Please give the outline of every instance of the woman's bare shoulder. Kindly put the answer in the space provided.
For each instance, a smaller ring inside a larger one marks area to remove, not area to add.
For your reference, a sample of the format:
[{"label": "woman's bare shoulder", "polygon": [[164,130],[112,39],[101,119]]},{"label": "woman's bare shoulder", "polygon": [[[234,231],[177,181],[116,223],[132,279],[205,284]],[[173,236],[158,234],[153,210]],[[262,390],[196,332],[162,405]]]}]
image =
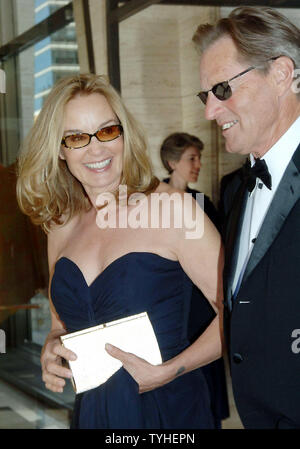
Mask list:
[{"label": "woman's bare shoulder", "polygon": [[79,216],[77,215],[72,218],[68,220],[66,216],[61,216],[61,224],[53,223],[51,224],[49,233],[48,234],[48,253],[49,261],[55,262],[59,256],[63,249],[66,244],[79,221]]},{"label": "woman's bare shoulder", "polygon": [[62,215],[59,221],[59,223],[53,222],[51,223],[49,233],[49,237],[54,237],[56,238],[62,235],[68,234],[78,221],[79,218],[78,215],[75,216],[70,219],[65,215]]}]

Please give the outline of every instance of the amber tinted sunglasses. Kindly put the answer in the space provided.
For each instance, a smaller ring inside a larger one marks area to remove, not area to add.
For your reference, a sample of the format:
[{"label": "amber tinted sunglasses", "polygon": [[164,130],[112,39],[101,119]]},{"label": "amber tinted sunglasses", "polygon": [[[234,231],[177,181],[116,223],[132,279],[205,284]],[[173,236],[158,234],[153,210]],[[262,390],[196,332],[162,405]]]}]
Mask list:
[{"label": "amber tinted sunglasses", "polygon": [[[259,66],[250,66],[250,67],[226,81],[221,82],[214,85],[210,90],[206,91],[202,91],[197,94],[201,101],[206,105],[209,92],[211,91],[215,96],[217,98],[222,101],[224,101],[228,99],[232,96],[232,90],[229,84],[229,83],[235,79],[244,75],[254,69],[261,68],[263,67]],[[275,57],[273,57],[267,60],[268,61],[277,59],[279,56]]]},{"label": "amber tinted sunglasses", "polygon": [[99,142],[108,142],[113,140],[117,138],[123,134],[123,129],[122,125],[118,124],[119,125],[111,125],[100,129],[93,134],[85,133],[79,133],[73,134],[66,136],[62,139],[61,144],[70,149],[77,149],[82,148],[88,145],[93,137],[95,136]]}]

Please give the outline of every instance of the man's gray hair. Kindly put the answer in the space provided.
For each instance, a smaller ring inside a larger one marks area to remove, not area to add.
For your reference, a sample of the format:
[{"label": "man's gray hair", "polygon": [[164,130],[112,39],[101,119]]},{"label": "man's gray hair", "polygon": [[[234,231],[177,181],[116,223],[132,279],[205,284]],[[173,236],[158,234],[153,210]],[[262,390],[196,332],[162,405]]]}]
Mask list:
[{"label": "man's gray hair", "polygon": [[227,36],[231,37],[236,46],[241,61],[245,61],[251,65],[260,66],[267,72],[269,68],[267,61],[271,58],[281,56],[287,56],[293,61],[295,69],[300,69],[300,29],[287,18],[274,9],[266,7],[238,7],[232,11],[228,17],[220,19],[215,25],[205,24],[199,26],[193,37],[193,41],[196,45],[197,49],[202,53],[212,44],[222,37]]}]

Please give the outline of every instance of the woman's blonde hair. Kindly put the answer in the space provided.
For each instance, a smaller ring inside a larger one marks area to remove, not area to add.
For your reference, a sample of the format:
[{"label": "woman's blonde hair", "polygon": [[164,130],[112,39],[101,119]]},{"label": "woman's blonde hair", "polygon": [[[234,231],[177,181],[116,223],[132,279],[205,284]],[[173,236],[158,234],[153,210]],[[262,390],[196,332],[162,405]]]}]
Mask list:
[{"label": "woman's blonde hair", "polygon": [[120,184],[126,185],[128,196],[132,193],[137,192],[149,193],[155,189],[159,182],[153,174],[150,162],[146,153],[147,146],[144,134],[139,125],[125,106],[118,93],[109,83],[105,76],[87,74],[83,75],[72,76],[59,80],[50,93],[23,145],[18,161],[17,199],[21,210],[32,219],[33,223],[40,225],[47,233],[50,229],[51,223],[64,224],[78,213],[91,209],[91,204],[81,184],[69,171],[65,161],[59,158],[63,133],[64,113],[65,105],[77,95],[88,95],[94,93],[98,93],[104,96],[119,119],[124,131],[123,169]]}]

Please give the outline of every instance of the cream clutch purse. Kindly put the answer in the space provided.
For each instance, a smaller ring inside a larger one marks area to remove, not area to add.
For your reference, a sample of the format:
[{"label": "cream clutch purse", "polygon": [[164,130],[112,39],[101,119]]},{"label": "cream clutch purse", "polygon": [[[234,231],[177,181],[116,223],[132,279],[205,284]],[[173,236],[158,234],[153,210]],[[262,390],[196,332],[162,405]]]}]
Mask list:
[{"label": "cream clutch purse", "polygon": [[120,361],[110,356],[105,349],[105,344],[110,343],[127,352],[130,352],[142,358],[155,365],[162,363],[161,355],[157,340],[147,313],[143,313],[131,316],[72,333],[64,335],[60,337],[63,346],[73,351],[77,356],[76,361],[69,361],[69,365],[73,375],[72,382],[74,389],[77,394],[96,387],[107,381],[122,365]]}]

